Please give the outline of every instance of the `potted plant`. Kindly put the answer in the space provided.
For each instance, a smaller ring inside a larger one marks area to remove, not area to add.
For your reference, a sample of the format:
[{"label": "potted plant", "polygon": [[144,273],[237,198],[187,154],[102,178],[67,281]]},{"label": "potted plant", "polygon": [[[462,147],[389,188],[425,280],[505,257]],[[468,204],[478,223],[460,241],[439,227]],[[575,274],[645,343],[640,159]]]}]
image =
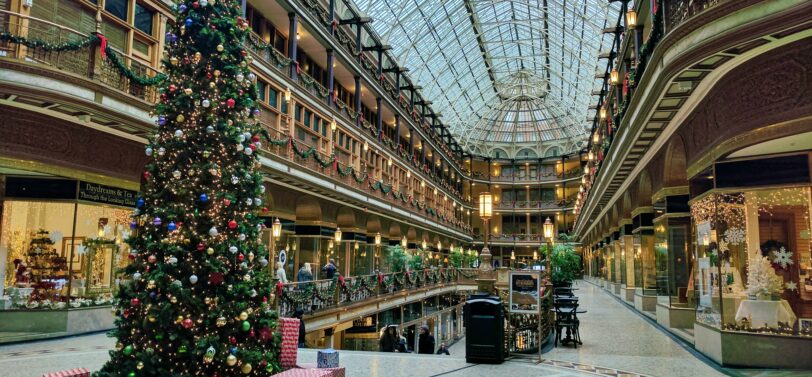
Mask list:
[{"label": "potted plant", "polygon": [[581,261],[580,257],[569,244],[558,244],[553,246],[552,261],[552,283],[554,287],[568,286],[577,278],[581,267]]}]

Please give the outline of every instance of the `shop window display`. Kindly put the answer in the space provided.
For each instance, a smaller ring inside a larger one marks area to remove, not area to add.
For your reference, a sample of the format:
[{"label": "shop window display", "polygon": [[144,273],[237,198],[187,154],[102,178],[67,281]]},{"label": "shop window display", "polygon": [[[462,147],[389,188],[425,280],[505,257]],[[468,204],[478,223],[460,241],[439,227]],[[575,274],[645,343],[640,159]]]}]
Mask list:
[{"label": "shop window display", "polygon": [[685,217],[679,217],[663,216],[655,220],[655,253],[656,279],[658,302],[662,304],[674,307],[692,307],[688,294],[690,281],[689,270],[692,263],[692,256],[688,251],[689,219]]},{"label": "shop window display", "polygon": [[692,203],[691,210],[696,229],[695,250],[696,262],[692,264],[693,288],[698,301],[697,321],[729,330],[812,336],[809,324],[812,320],[812,283],[810,279],[810,260],[812,252],[810,246],[810,187],[799,187],[710,194]]},{"label": "shop window display", "polygon": [[109,304],[116,285],[116,271],[127,264],[129,251],[122,241],[129,236],[129,220],[130,210],[108,206],[71,202],[55,202],[16,200],[6,200],[3,204],[3,212],[0,239],[0,255],[4,264],[4,292],[10,300],[12,308],[51,309]]}]

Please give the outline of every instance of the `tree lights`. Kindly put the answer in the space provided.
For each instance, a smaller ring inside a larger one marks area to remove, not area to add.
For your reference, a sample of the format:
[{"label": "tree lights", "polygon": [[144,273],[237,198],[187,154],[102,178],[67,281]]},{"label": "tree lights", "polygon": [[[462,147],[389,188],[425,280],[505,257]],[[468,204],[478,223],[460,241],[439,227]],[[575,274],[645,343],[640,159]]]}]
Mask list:
[{"label": "tree lights", "polygon": [[[143,176],[142,195],[133,214],[134,236],[127,240],[132,250],[118,294],[116,329],[111,334],[117,338],[115,350],[110,352],[111,358],[97,375],[102,376],[170,375],[201,376],[266,375],[279,371],[278,358],[277,315],[271,306],[274,296],[270,277],[267,272],[268,252],[258,241],[263,222],[256,212],[261,206],[264,189],[255,151],[261,146],[255,75],[249,71],[243,41],[248,32],[248,23],[240,17],[240,3],[232,1],[187,2],[179,1],[175,9],[178,22],[168,34],[164,67],[168,79],[161,84],[159,101],[154,110],[158,117],[158,128],[146,147],[147,162]],[[275,237],[279,230],[275,221],[273,232]],[[290,90],[285,92],[285,100],[290,101]]]}]

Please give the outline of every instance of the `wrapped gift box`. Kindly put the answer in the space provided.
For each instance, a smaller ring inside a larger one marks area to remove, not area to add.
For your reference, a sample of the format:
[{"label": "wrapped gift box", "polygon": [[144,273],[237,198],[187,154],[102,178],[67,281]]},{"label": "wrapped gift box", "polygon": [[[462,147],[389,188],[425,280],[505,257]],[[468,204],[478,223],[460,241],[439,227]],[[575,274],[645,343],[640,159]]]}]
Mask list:
[{"label": "wrapped gift box", "polygon": [[339,365],[339,353],[332,349],[326,349],[324,350],[319,350],[317,357],[317,364],[318,368],[337,368]]},{"label": "wrapped gift box", "polygon": [[299,319],[295,318],[280,318],[280,327],[282,340],[280,358],[280,365],[285,369],[293,368],[296,365],[298,348],[299,326]]},{"label": "wrapped gift box", "polygon": [[331,377],[332,375],[330,370],[324,369],[305,369],[295,368],[276,374],[272,375],[272,377]]},{"label": "wrapped gift box", "polygon": [[[329,374],[330,377],[346,377],[345,368],[343,367],[339,367],[337,368],[318,368],[319,369],[324,371],[328,371],[332,374]],[[304,369],[317,369],[317,365],[316,363],[303,363],[301,364],[297,364],[297,368]]]},{"label": "wrapped gift box", "polygon": [[43,374],[43,377],[90,377],[90,371],[85,368],[76,368],[58,372],[47,373]]}]

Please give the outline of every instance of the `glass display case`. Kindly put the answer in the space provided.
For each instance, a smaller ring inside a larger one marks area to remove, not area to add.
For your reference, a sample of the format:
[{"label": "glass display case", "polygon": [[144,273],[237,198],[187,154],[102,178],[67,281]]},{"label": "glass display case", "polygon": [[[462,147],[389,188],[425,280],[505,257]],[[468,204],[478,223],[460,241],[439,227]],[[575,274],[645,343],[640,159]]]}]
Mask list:
[{"label": "glass display case", "polygon": [[691,207],[696,236],[694,241],[696,262],[692,264],[694,295],[697,299],[697,321],[728,330],[812,335],[812,288],[809,278],[810,248],[810,187],[790,187],[732,192],[714,192],[694,201]]}]

